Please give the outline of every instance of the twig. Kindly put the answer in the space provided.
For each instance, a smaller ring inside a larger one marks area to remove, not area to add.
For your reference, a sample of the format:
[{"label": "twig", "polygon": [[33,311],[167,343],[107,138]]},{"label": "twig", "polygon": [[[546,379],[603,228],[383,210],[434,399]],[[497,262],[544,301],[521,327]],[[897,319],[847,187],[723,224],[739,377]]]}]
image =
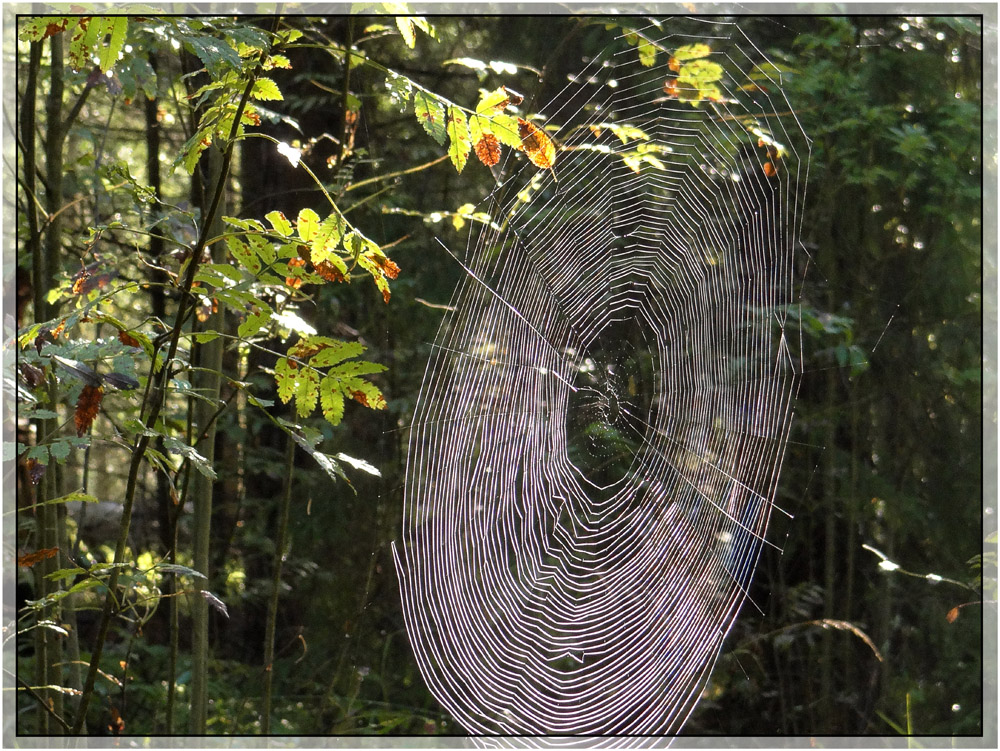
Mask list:
[{"label": "twig", "polygon": [[20,684],[20,688],[24,690],[42,706],[55,720],[61,724],[66,731],[71,731],[70,725],[60,715],[56,713],[42,697],[28,684],[19,676],[17,676],[18,683]]}]

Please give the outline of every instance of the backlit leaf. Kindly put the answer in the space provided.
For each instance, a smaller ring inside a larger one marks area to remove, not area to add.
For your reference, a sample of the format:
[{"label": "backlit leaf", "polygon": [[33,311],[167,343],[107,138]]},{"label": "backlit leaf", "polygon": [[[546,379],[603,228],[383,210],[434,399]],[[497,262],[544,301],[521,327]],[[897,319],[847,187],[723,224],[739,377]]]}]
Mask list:
[{"label": "backlit leaf", "polygon": [[496,137],[491,133],[486,133],[475,143],[475,153],[477,157],[482,163],[488,167],[495,165],[499,162],[501,155],[501,150],[500,145]]},{"label": "backlit leaf", "polygon": [[328,376],[323,379],[321,384],[320,395],[320,399],[321,409],[325,419],[333,425],[337,425],[341,422],[344,412],[344,397],[339,388],[339,384],[338,379]]},{"label": "backlit leaf", "polygon": [[105,17],[105,29],[107,34],[108,44],[102,47],[99,54],[100,66],[102,73],[106,73],[113,68],[124,47],[125,39],[128,27],[128,18],[124,16]]},{"label": "backlit leaf", "polygon": [[445,126],[445,110],[440,101],[423,91],[417,90],[413,94],[414,109],[415,115],[423,128],[439,145],[444,145],[447,137]]},{"label": "backlit leaf", "polygon": [[267,101],[283,100],[283,96],[277,84],[271,78],[261,77],[255,81],[251,91],[251,97],[256,100]]},{"label": "backlit leaf", "polygon": [[476,107],[476,113],[488,117],[503,111],[510,103],[510,97],[507,91],[503,86],[493,91],[483,95]]},{"label": "backlit leaf", "polygon": [[265,216],[276,232],[283,237],[288,237],[292,235],[293,229],[291,224],[282,212],[276,210],[268,213]]},{"label": "backlit leaf", "polygon": [[295,383],[295,401],[296,413],[300,418],[309,416],[315,409],[317,402],[319,387],[319,376],[315,370],[302,368]]},{"label": "backlit leaf", "polygon": [[[672,60],[682,63],[686,61],[705,57],[711,54],[711,49],[708,44],[700,43],[688,45],[680,47],[673,52]],[[671,69],[677,70],[672,64]]]},{"label": "backlit leaf", "polygon": [[355,342],[335,341],[331,344],[323,347],[314,354],[309,361],[311,366],[318,367],[325,367],[334,365],[350,358],[356,357],[366,350],[362,344]]},{"label": "backlit leaf", "polygon": [[450,107],[448,114],[447,130],[450,140],[448,154],[457,171],[461,173],[465,166],[472,146],[467,122],[464,113],[456,107]]},{"label": "backlit leaf", "polygon": [[386,409],[386,402],[380,390],[373,384],[359,378],[352,378],[344,380],[344,387],[353,399],[368,408],[379,410]]},{"label": "backlit leaf", "polygon": [[23,41],[39,41],[65,30],[72,19],[64,16],[41,16],[23,19],[18,37]]},{"label": "backlit leaf", "polygon": [[313,209],[306,208],[299,212],[297,223],[298,234],[302,241],[307,243],[311,242],[318,229],[319,223],[319,217]]},{"label": "backlit leaf", "polygon": [[238,337],[245,338],[257,334],[261,327],[265,325],[271,317],[272,311],[267,305],[263,305],[256,310],[248,310],[245,320],[238,326]]},{"label": "backlit leaf", "polygon": [[260,260],[243,241],[236,237],[230,235],[225,238],[227,246],[234,259],[244,267],[256,275],[263,269]]},{"label": "backlit leaf", "polygon": [[512,148],[520,150],[522,146],[522,141],[519,128],[518,119],[510,115],[502,114],[498,114],[490,118],[490,132],[497,138],[499,142]]},{"label": "backlit leaf", "polygon": [[644,67],[652,67],[655,63],[657,51],[655,46],[647,40],[643,39],[639,43],[638,48],[639,62]]},{"label": "backlit leaf", "polygon": [[533,164],[542,169],[550,169],[554,166],[556,155],[555,146],[549,136],[530,122],[521,118],[517,119],[522,149]]},{"label": "backlit leaf", "polygon": [[286,358],[280,358],[276,364],[274,372],[278,396],[283,403],[287,403],[291,399],[295,392],[295,386],[298,374],[298,365]]},{"label": "backlit leaf", "polygon": [[720,80],[724,72],[722,66],[712,61],[706,60],[696,60],[682,66],[677,80],[679,84],[687,84],[697,88],[701,88],[710,83]]},{"label": "backlit leaf", "polygon": [[415,46],[416,35],[413,23],[409,17],[405,16],[395,16],[395,23],[406,45],[412,50]]}]

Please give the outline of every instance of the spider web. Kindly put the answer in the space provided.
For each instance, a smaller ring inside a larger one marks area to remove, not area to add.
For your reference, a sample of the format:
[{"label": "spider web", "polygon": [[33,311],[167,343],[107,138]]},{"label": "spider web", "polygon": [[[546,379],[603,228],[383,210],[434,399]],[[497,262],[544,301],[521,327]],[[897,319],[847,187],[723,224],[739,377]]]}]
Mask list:
[{"label": "spider web", "polygon": [[[781,90],[779,74],[736,25],[673,18],[640,31],[660,51],[652,68],[639,65],[636,47],[617,44],[591,62],[544,111],[560,147],[554,173],[511,158],[502,166],[511,173],[481,205],[495,220],[472,231],[466,253],[454,256],[465,272],[438,333],[411,424],[401,550],[394,549],[408,631],[423,677],[442,705],[471,733],[523,735],[662,735],[678,733],[697,701],[743,601],[766,536],[800,371],[800,352],[793,325],[800,213],[810,146]],[[720,101],[693,105],[665,94],[670,51],[697,42],[710,44],[709,60],[723,65]],[[775,175],[764,174],[768,145],[775,149]]]}]

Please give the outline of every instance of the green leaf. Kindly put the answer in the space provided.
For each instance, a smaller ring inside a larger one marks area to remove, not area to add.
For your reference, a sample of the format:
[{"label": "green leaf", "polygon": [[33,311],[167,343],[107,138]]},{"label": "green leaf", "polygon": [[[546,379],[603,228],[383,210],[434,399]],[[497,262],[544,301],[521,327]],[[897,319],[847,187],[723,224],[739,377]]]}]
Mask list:
[{"label": "green leaf", "polygon": [[334,343],[325,347],[311,357],[309,361],[310,365],[319,368],[334,365],[341,362],[346,359],[355,357],[364,352],[365,348],[362,344],[356,342],[334,341]]},{"label": "green leaf", "polygon": [[126,34],[128,29],[128,18],[123,16],[105,18],[106,30],[109,36],[109,41],[107,46],[101,49],[99,57],[101,72],[106,73],[112,69],[124,47]]},{"label": "green leaf", "polygon": [[672,55],[675,61],[682,62],[706,57],[711,53],[711,49],[708,44],[700,43],[679,47]]},{"label": "green leaf", "polygon": [[313,209],[305,208],[300,211],[298,215],[297,226],[298,235],[304,243],[310,243],[316,234],[319,226],[319,217]]},{"label": "green leaf", "polygon": [[270,320],[272,313],[270,307],[262,303],[257,311],[252,310],[248,311],[246,318],[238,327],[238,337],[245,338],[257,334],[261,328]]},{"label": "green leaf", "polygon": [[272,79],[265,77],[260,77],[254,83],[250,95],[253,99],[265,101],[278,101],[283,100],[283,96],[278,86]]},{"label": "green leaf", "polygon": [[640,39],[638,46],[639,63],[644,67],[652,67],[655,63],[657,51],[655,46],[648,40]]},{"label": "green leaf", "polygon": [[721,79],[724,71],[721,65],[712,61],[699,59],[682,66],[677,79],[678,86],[686,84],[700,89],[708,84]]},{"label": "green leaf", "polygon": [[276,251],[273,245],[264,237],[258,234],[253,234],[247,237],[248,243],[255,253],[265,265],[271,265],[276,259]]},{"label": "green leaf", "polygon": [[80,574],[86,573],[85,569],[78,567],[74,567],[72,568],[67,568],[59,569],[48,574],[43,578],[53,581],[60,581],[66,579],[70,579]]},{"label": "green leaf", "polygon": [[506,107],[509,102],[509,93],[502,87],[482,95],[476,107],[476,113],[490,117],[500,112]]},{"label": "green leaf", "polygon": [[415,115],[423,128],[439,145],[444,145],[447,137],[445,127],[445,110],[440,101],[426,92],[417,89],[413,97]]},{"label": "green leaf", "polygon": [[243,62],[238,53],[229,43],[206,35],[185,34],[181,36],[181,41],[188,45],[205,66],[212,78],[220,78],[227,67],[234,71],[241,70]]},{"label": "green leaf", "polygon": [[51,457],[61,463],[67,459],[71,450],[71,443],[67,440],[57,440],[48,446]]},{"label": "green leaf", "polygon": [[39,16],[22,20],[19,35],[20,41],[37,42],[65,30],[71,21],[75,23],[78,19],[62,16]]},{"label": "green leaf", "polygon": [[522,145],[522,140],[519,131],[517,120],[515,117],[504,114],[498,114],[490,117],[491,130],[498,140],[501,143],[515,149],[520,149]]},{"label": "green leaf", "polygon": [[448,154],[457,171],[461,173],[468,160],[468,156],[472,145],[468,125],[464,113],[456,107],[450,107],[448,114],[447,132],[450,139]]},{"label": "green leaf", "polygon": [[386,409],[386,403],[382,392],[373,384],[360,378],[353,377],[342,380],[342,388],[345,392],[350,393],[355,400],[372,409]]},{"label": "green leaf", "polygon": [[300,418],[309,416],[316,407],[319,389],[319,375],[314,369],[301,369],[295,384],[295,399],[296,413]]},{"label": "green leaf", "polygon": [[217,476],[210,462],[193,447],[179,440],[169,437],[164,437],[164,444],[168,451],[179,454],[184,457],[203,475],[211,479],[216,479]]},{"label": "green leaf", "polygon": [[227,246],[233,258],[239,262],[242,266],[250,271],[254,274],[259,274],[262,269],[262,264],[256,254],[252,252],[248,246],[238,238],[230,235],[225,238]]},{"label": "green leaf", "polygon": [[295,392],[295,386],[298,375],[298,366],[286,358],[280,358],[277,363],[274,370],[277,392],[280,400],[284,403],[288,403]]},{"label": "green leaf", "polygon": [[415,48],[416,35],[413,23],[409,17],[405,16],[395,16],[395,23],[406,45],[411,49]]},{"label": "green leaf", "polygon": [[346,273],[346,266],[335,253],[346,229],[346,220],[336,212],[324,219],[315,233],[310,247],[311,261],[316,265],[325,261],[332,262],[342,273]]},{"label": "green leaf", "polygon": [[387,370],[387,366],[380,364],[367,361],[352,361],[340,365],[330,370],[329,374],[342,378],[383,372]]},{"label": "green leaf", "polygon": [[320,401],[321,409],[325,419],[333,425],[337,425],[341,422],[344,412],[344,397],[340,390],[340,385],[338,379],[328,376],[322,380],[320,390]]},{"label": "green leaf", "polygon": [[73,29],[68,49],[68,57],[72,70],[78,71],[92,67],[90,56],[91,50],[96,42],[98,26],[100,26],[99,18],[92,17],[85,19],[81,18]]},{"label": "green leaf", "polygon": [[266,214],[265,217],[271,225],[275,232],[283,237],[290,237],[293,233],[293,228],[290,222],[281,211],[274,210]]},{"label": "green leaf", "polygon": [[179,154],[173,163],[183,165],[188,174],[193,174],[196,165],[205,149],[211,144],[211,139],[207,131],[199,130],[183,145]]},{"label": "green leaf", "polygon": [[68,590],[65,590],[64,593],[60,593],[61,596],[64,596],[75,593],[98,586],[102,586],[104,583],[97,579],[92,579],[88,578],[77,583]]}]

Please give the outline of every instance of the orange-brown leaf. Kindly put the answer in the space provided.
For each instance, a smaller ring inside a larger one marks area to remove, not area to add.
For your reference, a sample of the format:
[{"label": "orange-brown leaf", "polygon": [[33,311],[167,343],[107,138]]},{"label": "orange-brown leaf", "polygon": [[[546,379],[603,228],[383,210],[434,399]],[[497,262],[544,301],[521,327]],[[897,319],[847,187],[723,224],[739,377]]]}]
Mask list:
[{"label": "orange-brown leaf", "polygon": [[398,266],[389,258],[376,254],[372,259],[376,265],[386,277],[393,280],[398,277],[400,270]]},{"label": "orange-brown leaf", "polygon": [[775,164],[769,161],[763,165],[763,169],[764,173],[767,177],[772,178],[777,175],[777,170]]},{"label": "orange-brown leaf", "polygon": [[542,169],[551,169],[554,165],[556,156],[555,145],[547,134],[528,121],[518,117],[518,128],[523,150],[533,164]]},{"label": "orange-brown leaf", "polygon": [[498,163],[501,155],[501,149],[498,139],[491,133],[485,133],[482,137],[475,145],[475,153],[477,157],[485,166],[490,167]]},{"label": "orange-brown leaf", "polygon": [[948,623],[954,623],[959,616],[959,607],[953,607],[946,615],[946,619]]},{"label": "orange-brown leaf", "polygon": [[373,409],[385,409],[387,405],[381,394],[376,397],[374,403],[370,402],[367,395],[359,390],[350,392],[350,396],[364,406]]},{"label": "orange-brown leaf", "polygon": [[303,282],[302,278],[296,275],[299,269],[304,269],[306,264],[306,260],[302,258],[293,258],[288,260],[287,264],[288,268],[288,275],[285,279],[285,284],[289,287],[296,289],[300,288]]},{"label": "orange-brown leaf", "polygon": [[506,86],[502,86],[503,91],[507,94],[507,100],[504,104],[504,108],[510,105],[516,106],[521,104],[523,101],[523,95]]},{"label": "orange-brown leaf", "polygon": [[345,276],[331,263],[326,260],[314,266],[316,273],[321,277],[327,281],[334,282],[345,282]]},{"label": "orange-brown leaf", "polygon": [[671,78],[665,80],[663,87],[664,92],[671,98],[677,98],[679,95],[679,89],[677,85],[677,78]]},{"label": "orange-brown leaf", "polygon": [[85,385],[82,390],[75,409],[74,422],[79,436],[83,436],[89,429],[97,415],[104,395],[103,386]]},{"label": "orange-brown leaf", "polygon": [[680,70],[681,66],[681,62],[672,56],[668,61],[668,65],[671,71],[676,72]]},{"label": "orange-brown leaf", "polygon": [[33,552],[18,556],[17,563],[20,567],[30,568],[39,562],[56,556],[59,551],[59,547],[42,549]]},{"label": "orange-brown leaf", "polygon": [[138,347],[142,347],[139,341],[128,333],[124,331],[119,331],[118,335],[119,341],[127,346]]}]

